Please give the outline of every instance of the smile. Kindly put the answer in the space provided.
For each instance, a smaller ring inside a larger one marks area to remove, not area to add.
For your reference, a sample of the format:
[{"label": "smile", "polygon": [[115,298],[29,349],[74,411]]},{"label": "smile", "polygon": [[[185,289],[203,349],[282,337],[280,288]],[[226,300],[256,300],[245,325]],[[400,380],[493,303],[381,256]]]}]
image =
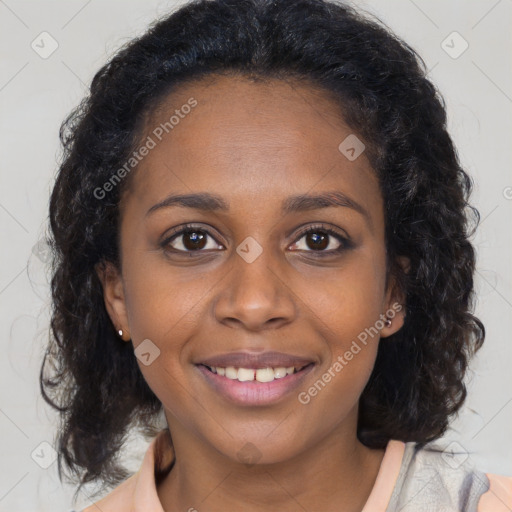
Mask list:
[{"label": "smile", "polygon": [[302,385],[306,377],[315,367],[315,363],[309,363],[304,366],[253,368],[235,367],[231,366],[223,367],[213,367],[202,364],[195,365],[209,388],[226,400],[240,406],[261,406],[273,404],[283,399]]},{"label": "smile", "polygon": [[224,367],[212,367],[205,365],[211,372],[232,380],[237,380],[241,382],[254,381],[262,383],[271,382],[276,379],[280,379],[298,372],[308,365],[304,365],[297,367],[292,366],[288,367],[281,367],[273,368],[269,367],[256,369],[250,368],[236,368],[232,366]]}]

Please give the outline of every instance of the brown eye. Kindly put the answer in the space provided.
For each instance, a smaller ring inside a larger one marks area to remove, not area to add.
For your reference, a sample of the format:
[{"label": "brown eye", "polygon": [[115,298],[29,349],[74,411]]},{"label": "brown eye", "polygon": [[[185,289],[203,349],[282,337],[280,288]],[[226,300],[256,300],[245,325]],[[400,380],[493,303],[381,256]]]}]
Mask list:
[{"label": "brown eye", "polygon": [[330,235],[320,232],[313,233],[308,233],[306,236],[306,243],[308,247],[317,250],[322,250],[326,248],[329,244],[329,239]]},{"label": "brown eye", "polygon": [[[220,249],[223,247],[218,245],[208,231],[195,227],[186,227],[165,240],[162,245],[171,252],[203,252],[204,249]],[[209,239],[213,240],[210,243]]]},{"label": "brown eye", "polygon": [[183,246],[188,250],[192,250],[201,249],[205,247],[206,243],[206,237],[204,233],[200,231],[187,231],[182,234],[183,242]]},{"label": "brown eye", "polygon": [[[351,248],[352,245],[348,238],[344,237],[332,228],[325,226],[312,226],[300,233],[298,239],[291,247],[292,249],[311,253],[317,253],[318,256],[329,255],[340,253],[346,249]],[[304,243],[300,241],[304,239]]]}]

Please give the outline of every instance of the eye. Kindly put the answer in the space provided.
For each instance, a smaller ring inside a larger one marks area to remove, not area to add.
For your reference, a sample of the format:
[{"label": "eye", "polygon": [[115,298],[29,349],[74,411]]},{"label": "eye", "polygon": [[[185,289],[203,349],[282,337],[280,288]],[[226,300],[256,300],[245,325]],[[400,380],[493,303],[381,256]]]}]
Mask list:
[{"label": "eye", "polygon": [[[295,243],[290,246],[293,250],[298,250],[308,252],[319,253],[316,255],[339,253],[346,249],[351,247],[351,243],[349,239],[342,235],[332,228],[322,224],[315,226],[310,226],[299,233],[299,237]],[[174,253],[195,253],[204,252],[204,250],[218,249],[222,250],[224,247],[217,243],[215,239],[208,230],[200,226],[189,224],[175,231],[160,244],[166,251]],[[301,247],[300,240],[305,239],[305,243]]]},{"label": "eye", "polygon": [[[324,225],[319,225],[317,226],[311,226],[304,230],[299,235],[299,239],[291,247],[295,249],[302,250],[308,252],[327,253],[329,254],[341,252],[351,246],[351,244],[349,240],[333,229]],[[299,243],[303,238],[305,241],[302,245]]]},{"label": "eye", "polygon": [[[217,243],[211,234],[205,229],[199,226],[193,225],[187,225],[179,230],[174,232],[171,236],[166,238],[160,245],[171,252],[200,252],[204,249],[221,249],[224,247]],[[209,237],[212,241],[208,247],[208,239]]]}]

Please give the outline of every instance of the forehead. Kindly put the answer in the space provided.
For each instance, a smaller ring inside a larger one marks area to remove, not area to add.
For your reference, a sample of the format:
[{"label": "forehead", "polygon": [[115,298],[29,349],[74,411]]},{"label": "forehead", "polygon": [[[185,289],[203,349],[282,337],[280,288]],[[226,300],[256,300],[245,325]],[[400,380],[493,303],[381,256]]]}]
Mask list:
[{"label": "forehead", "polygon": [[[151,137],[155,145],[138,165],[130,189],[140,203],[155,202],[171,192],[209,191],[245,202],[250,195],[254,200],[307,192],[317,186],[323,190],[336,188],[362,197],[378,193],[377,178],[364,154],[352,162],[339,149],[340,143],[353,133],[343,120],[340,107],[327,93],[305,82],[273,79],[254,82],[246,78],[231,76],[215,76],[181,86],[165,98],[146,120],[142,142]],[[193,108],[183,107],[195,103]]]}]

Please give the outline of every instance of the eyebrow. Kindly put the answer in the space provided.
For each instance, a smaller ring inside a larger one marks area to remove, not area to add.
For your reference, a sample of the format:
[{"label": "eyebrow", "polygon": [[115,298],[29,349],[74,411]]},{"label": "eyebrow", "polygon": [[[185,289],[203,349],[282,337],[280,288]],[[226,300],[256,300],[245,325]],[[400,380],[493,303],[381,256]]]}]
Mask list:
[{"label": "eyebrow", "polygon": [[[313,195],[309,194],[302,194],[288,197],[283,201],[281,209],[282,214],[286,214],[332,207],[344,207],[352,209],[362,215],[371,227],[372,223],[371,217],[366,209],[360,204],[343,193],[338,191],[333,191]],[[190,208],[209,212],[214,211],[220,211],[224,212],[229,211],[229,205],[222,197],[209,193],[194,193],[188,194],[170,195],[160,202],[152,206],[146,213],[146,217],[152,213],[160,209],[175,206]]]}]

